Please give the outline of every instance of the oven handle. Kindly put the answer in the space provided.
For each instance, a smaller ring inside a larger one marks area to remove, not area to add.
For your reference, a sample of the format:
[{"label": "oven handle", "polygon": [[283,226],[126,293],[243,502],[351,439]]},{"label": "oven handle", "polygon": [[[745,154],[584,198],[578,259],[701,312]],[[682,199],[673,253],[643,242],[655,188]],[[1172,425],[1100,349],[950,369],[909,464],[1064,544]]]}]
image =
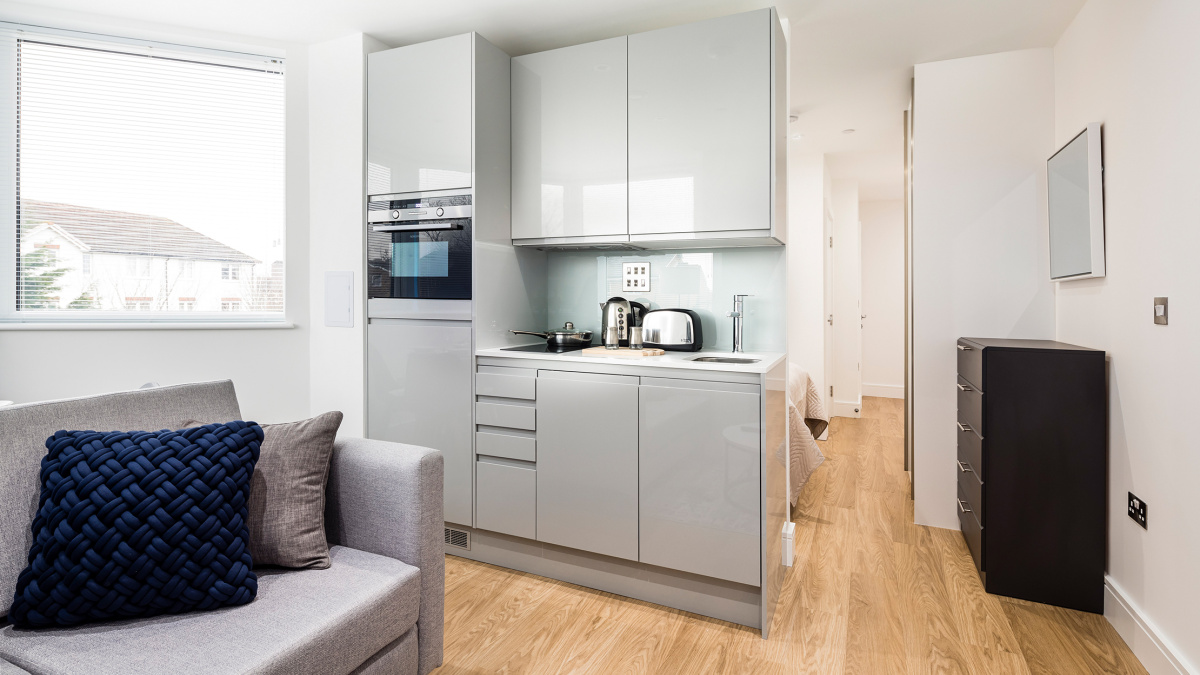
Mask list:
[{"label": "oven handle", "polygon": [[372,227],[372,231],[379,232],[412,231],[444,230],[455,229],[458,227],[454,222],[435,222],[419,223],[408,225],[376,225]]}]

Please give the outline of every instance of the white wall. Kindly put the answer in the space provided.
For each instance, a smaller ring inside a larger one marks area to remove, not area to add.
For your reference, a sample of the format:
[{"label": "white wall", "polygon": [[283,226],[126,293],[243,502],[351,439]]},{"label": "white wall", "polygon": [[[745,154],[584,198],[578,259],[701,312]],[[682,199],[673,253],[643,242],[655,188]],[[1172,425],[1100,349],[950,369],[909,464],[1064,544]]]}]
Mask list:
[{"label": "white wall", "polygon": [[904,398],[904,200],[859,202],[859,214],[862,225],[862,314],[867,315],[863,322],[862,349],[862,395]]},{"label": "white wall", "polygon": [[[1195,434],[1196,383],[1200,381],[1200,321],[1200,279],[1195,258],[1200,250],[1200,202],[1196,198],[1200,177],[1200,133],[1196,113],[1200,105],[1200,4],[1192,0],[1150,1],[1090,0],[1055,46],[1055,142],[1061,145],[1090,122],[1103,122],[1107,277],[1060,283],[1057,295],[1057,339],[1107,351],[1109,358],[1109,576],[1135,613],[1141,612],[1179,656],[1175,665],[1108,601],[1105,612],[1151,673],[1178,672],[1181,667],[1200,674],[1200,453]],[[1130,490],[1148,502],[1148,530],[1142,530],[1124,514]],[[1169,326],[1152,324],[1152,297],[1169,296]]]},{"label": "white wall", "polygon": [[287,59],[286,206],[287,317],[296,327],[283,329],[188,330],[13,330],[0,327],[0,398],[24,402],[79,396],[132,389],[152,380],[164,385],[207,380],[233,379],[244,418],[265,423],[303,419],[309,415],[308,338],[308,169],[306,109],[307,48],[276,43],[249,44],[238,36],[180,29],[11,3],[0,3],[0,20],[20,22],[205,47],[281,55]]},{"label": "white wall", "polygon": [[792,151],[789,155],[788,179],[789,185],[788,203],[789,207],[788,244],[786,248],[787,274],[787,333],[789,366],[807,372],[820,392],[826,389],[824,326],[824,177],[824,155]]},{"label": "white wall", "polygon": [[914,122],[913,325],[915,517],[917,523],[957,530],[956,499],[956,339],[962,337],[1054,338],[1054,294],[1049,278],[1044,199],[1044,163],[1053,146],[1054,92],[1053,51],[1036,49],[917,65],[915,71]]},{"label": "white wall", "polygon": [[832,188],[834,226],[833,253],[835,260],[833,268],[834,286],[833,337],[834,371],[830,380],[834,387],[833,405],[829,415],[859,417],[861,413],[862,381],[861,361],[862,355],[861,302],[862,262],[858,188],[857,182],[852,180],[834,180]]},{"label": "white wall", "polygon": [[[364,296],[365,252],[365,81],[366,53],[385,48],[381,43],[359,32],[310,47],[309,107],[311,254],[309,285],[313,321],[307,366],[310,372],[310,407],[315,413],[339,409],[344,415],[339,434],[358,438],[365,434],[365,351],[366,305]],[[348,328],[324,326],[324,279],[326,271],[353,271],[355,292],[354,325]]]}]

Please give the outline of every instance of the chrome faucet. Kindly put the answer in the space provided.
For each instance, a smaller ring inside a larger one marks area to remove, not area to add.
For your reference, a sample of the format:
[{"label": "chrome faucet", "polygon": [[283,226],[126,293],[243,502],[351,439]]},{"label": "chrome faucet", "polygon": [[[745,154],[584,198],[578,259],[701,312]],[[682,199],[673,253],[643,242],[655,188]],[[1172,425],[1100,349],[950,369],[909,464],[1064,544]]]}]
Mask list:
[{"label": "chrome faucet", "polygon": [[743,352],[743,331],[744,303],[743,299],[751,296],[748,294],[734,294],[734,303],[733,310],[726,315],[733,318],[733,347],[732,351],[736,353]]}]

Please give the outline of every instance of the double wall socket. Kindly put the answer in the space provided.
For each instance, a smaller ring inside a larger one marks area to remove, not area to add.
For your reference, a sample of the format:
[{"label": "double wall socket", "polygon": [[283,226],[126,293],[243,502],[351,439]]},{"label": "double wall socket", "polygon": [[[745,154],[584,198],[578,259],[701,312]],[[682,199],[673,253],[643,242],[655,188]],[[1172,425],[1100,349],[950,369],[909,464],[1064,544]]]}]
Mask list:
[{"label": "double wall socket", "polygon": [[1128,492],[1128,516],[1132,519],[1144,529],[1147,529],[1147,508],[1146,503],[1137,497],[1132,492]]},{"label": "double wall socket", "polygon": [[623,272],[622,279],[622,291],[633,293],[638,292],[643,293],[650,292],[651,288],[650,273],[651,267],[649,262],[623,262],[622,267]]}]

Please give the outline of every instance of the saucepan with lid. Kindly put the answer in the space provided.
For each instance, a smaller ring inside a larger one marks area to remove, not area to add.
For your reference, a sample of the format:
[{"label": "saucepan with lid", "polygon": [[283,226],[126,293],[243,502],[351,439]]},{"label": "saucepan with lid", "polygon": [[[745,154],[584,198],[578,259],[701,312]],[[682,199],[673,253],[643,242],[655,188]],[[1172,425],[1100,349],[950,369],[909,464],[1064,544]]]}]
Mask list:
[{"label": "saucepan with lid", "polygon": [[543,332],[510,329],[510,333],[536,336],[546,339],[548,348],[560,350],[585,348],[591,345],[593,332],[589,330],[576,330],[573,322],[566,322],[562,328]]}]

